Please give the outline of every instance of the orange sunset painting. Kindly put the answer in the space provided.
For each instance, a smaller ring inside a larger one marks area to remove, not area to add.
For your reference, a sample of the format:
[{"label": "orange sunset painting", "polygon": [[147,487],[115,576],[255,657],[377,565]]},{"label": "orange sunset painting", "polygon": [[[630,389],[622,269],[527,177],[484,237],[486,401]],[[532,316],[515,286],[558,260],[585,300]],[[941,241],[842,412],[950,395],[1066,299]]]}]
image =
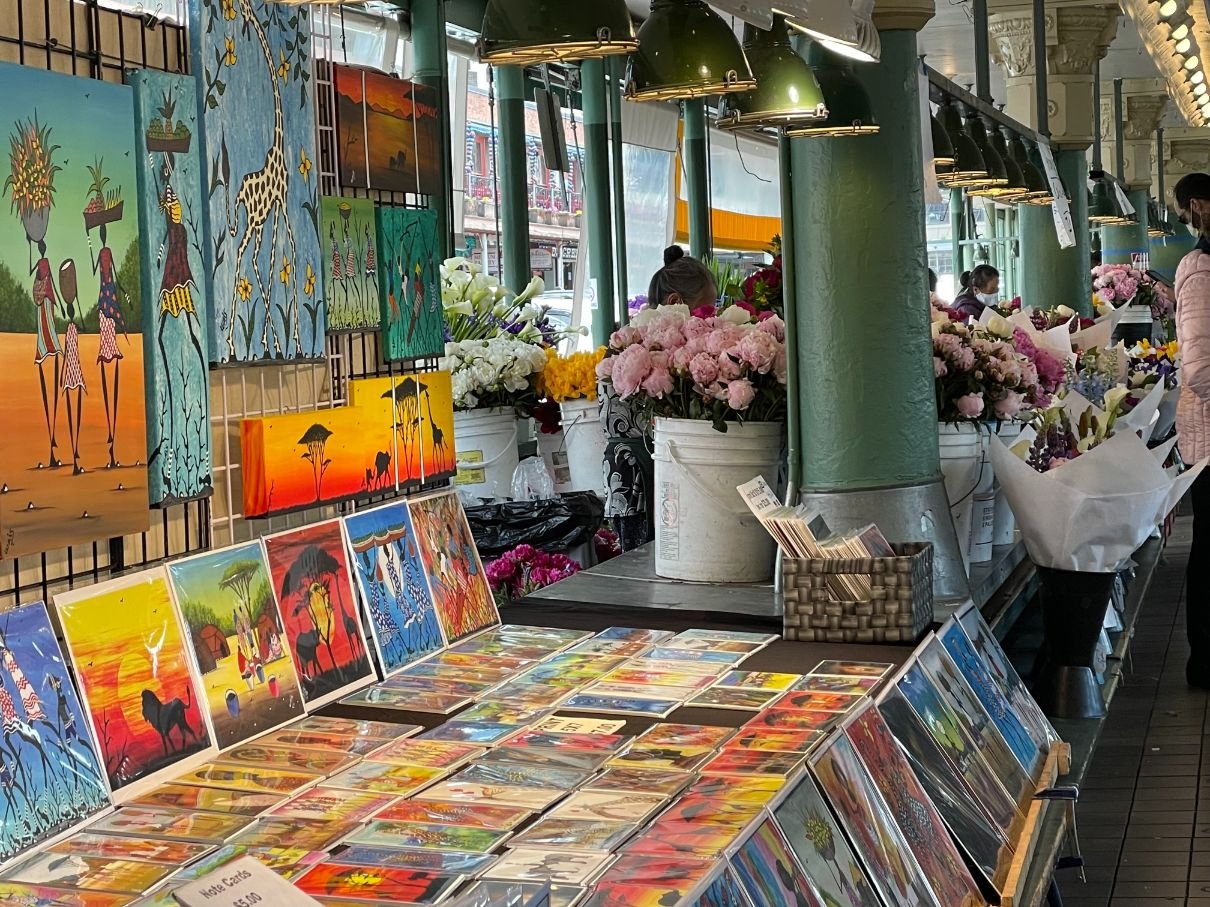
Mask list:
[{"label": "orange sunset painting", "polygon": [[[454,427],[452,383],[448,372],[423,372],[388,378],[359,379],[350,382],[350,404],[366,412],[375,437],[385,428],[391,435],[390,444],[380,456],[384,461],[390,456],[389,474],[396,487],[451,478],[457,470],[454,448]],[[392,485],[385,483],[375,485],[374,490],[384,490]]]},{"label": "orange sunset painting", "polygon": [[105,771],[115,793],[126,786],[165,771],[194,754],[213,750],[199,689],[192,674],[184,635],[172,603],[165,569],[157,568],[56,596],[55,604]]}]

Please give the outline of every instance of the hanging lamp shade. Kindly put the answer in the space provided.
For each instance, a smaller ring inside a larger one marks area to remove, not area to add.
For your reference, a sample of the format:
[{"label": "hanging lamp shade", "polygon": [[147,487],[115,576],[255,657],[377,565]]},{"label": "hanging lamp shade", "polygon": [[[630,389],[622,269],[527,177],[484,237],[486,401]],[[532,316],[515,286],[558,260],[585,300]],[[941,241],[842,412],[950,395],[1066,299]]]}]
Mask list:
[{"label": "hanging lamp shade", "polygon": [[938,168],[947,167],[951,172],[955,163],[955,152],[951,141],[946,131],[939,121],[936,115],[930,115],[930,128],[932,140],[933,156],[934,165]]},{"label": "hanging lamp shade", "polygon": [[1041,206],[1051,204],[1053,199],[1047,179],[1029,158],[1023,140],[1017,134],[1012,134],[1006,138],[1009,154],[1020,169],[1026,185],[1026,192],[1016,199],[1017,203]]},{"label": "hanging lamp shade", "polygon": [[877,134],[880,128],[874,118],[868,93],[856,78],[848,61],[823,48],[819,43],[812,42],[808,49],[807,61],[815,73],[827,105],[827,118],[817,123],[787,127],[786,132],[789,137],[839,137]]},{"label": "hanging lamp shade", "polygon": [[960,111],[945,97],[938,108],[937,119],[949,140],[953,152],[954,160],[953,166],[948,173],[939,175],[939,183],[949,188],[971,188],[980,186],[987,178],[987,167],[979,150],[963,128]]},{"label": "hanging lamp shade", "polygon": [[637,101],[661,101],[703,97],[755,89],[756,83],[744,51],[728,24],[702,0],[652,0],[651,13],[637,32],[638,48],[629,58],[626,82],[626,96]]},{"label": "hanging lamp shade", "polygon": [[758,86],[750,91],[723,96],[718,122],[720,128],[733,130],[740,129],[802,125],[826,121],[828,111],[820,85],[812,69],[791,44],[785,18],[779,15],[775,17],[773,29],[768,32],[752,26],[747,26],[744,47]]},{"label": "hanging lamp shade", "polygon": [[1147,235],[1152,238],[1161,238],[1167,235],[1166,225],[1162,222],[1159,206],[1155,200],[1149,198],[1148,205],[1148,226]]},{"label": "hanging lamp shade", "polygon": [[1133,223],[1132,219],[1125,214],[1119,203],[1110,180],[1102,172],[1094,171],[1090,176],[1094,180],[1094,184],[1089,204],[1089,222],[1102,226],[1117,226]]},{"label": "hanging lamp shade", "polygon": [[989,142],[993,151],[1003,164],[1007,180],[1006,184],[972,192],[972,195],[990,197],[996,201],[1008,204],[1013,203],[1028,191],[1020,168],[1011,156],[1003,134],[994,122],[986,118],[983,123]]},{"label": "hanging lamp shade", "polygon": [[638,47],[631,18],[624,0],[595,0],[577,3],[564,0],[488,0],[478,47],[480,60],[494,64],[531,65],[543,63],[604,57],[631,53]]},{"label": "hanging lamp shade", "polygon": [[976,114],[969,114],[966,123],[966,131],[978,149],[986,166],[987,176],[975,186],[969,187],[975,191],[994,189],[1002,190],[1008,183],[1007,172],[1003,161],[990,144],[985,126],[981,118]]}]

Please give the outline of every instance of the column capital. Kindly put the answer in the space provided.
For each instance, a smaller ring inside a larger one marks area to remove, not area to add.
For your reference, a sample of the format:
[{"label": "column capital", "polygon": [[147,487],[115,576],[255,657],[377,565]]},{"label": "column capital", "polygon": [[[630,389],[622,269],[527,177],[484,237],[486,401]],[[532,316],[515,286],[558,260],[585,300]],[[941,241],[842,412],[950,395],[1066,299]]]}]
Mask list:
[{"label": "column capital", "polygon": [[908,30],[919,32],[935,15],[935,0],[876,0],[872,16],[875,26],[879,31],[892,30]]},{"label": "column capital", "polygon": [[[1162,121],[1169,103],[1165,81],[1158,79],[1127,79],[1122,82],[1123,96],[1124,180],[1130,190],[1150,189],[1153,177],[1153,157],[1155,133]],[[1114,93],[1114,81],[1101,81],[1101,134],[1103,145],[1102,157],[1107,166],[1115,159],[1116,139]]]},{"label": "column capital", "polygon": [[[1116,34],[1120,12],[1117,4],[1095,3],[1047,4],[1043,20],[1047,50],[1048,112],[1053,141],[1058,145],[1085,149],[1093,140],[1092,78],[1096,63],[1105,56]],[[1027,124],[1038,122],[1034,90],[1036,67],[1033,50],[1034,26],[1031,8],[1017,4],[995,4],[989,19],[989,34],[993,58],[1006,70],[1009,113]]]},{"label": "column capital", "polygon": [[1194,127],[1165,128],[1163,146],[1163,161],[1153,160],[1155,166],[1164,166],[1165,182],[1169,195],[1178,180],[1189,173],[1200,172],[1210,172],[1210,136],[1204,128]]}]

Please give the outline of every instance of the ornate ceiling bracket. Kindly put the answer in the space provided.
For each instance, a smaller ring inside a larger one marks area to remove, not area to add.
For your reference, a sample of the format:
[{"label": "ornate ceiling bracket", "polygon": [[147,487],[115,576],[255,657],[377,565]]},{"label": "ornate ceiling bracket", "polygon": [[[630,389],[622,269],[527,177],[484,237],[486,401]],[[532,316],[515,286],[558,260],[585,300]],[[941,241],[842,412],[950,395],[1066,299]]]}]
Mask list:
[{"label": "ornate ceiling bracket", "polygon": [[[1205,128],[1193,127],[1165,128],[1162,155],[1168,197],[1167,203],[1172,205],[1171,190],[1182,176],[1195,172],[1210,172],[1210,136]],[[1153,146],[1152,164],[1157,168],[1161,163],[1155,159]]]},{"label": "ornate ceiling bracket", "polygon": [[[1065,147],[1087,148],[1093,141],[1093,73],[1096,62],[1103,59],[1116,34],[1120,12],[1117,5],[1095,4],[1048,5],[1044,17],[1047,58],[1049,117],[1053,144]],[[1033,21],[1030,7],[993,3],[989,29],[993,58],[1003,67],[1007,75],[1008,111],[1013,117],[1027,123],[1038,122],[1034,87]]]},{"label": "ornate ceiling bracket", "polygon": [[935,0],[875,0],[872,18],[878,31],[907,30],[918,32],[935,16]]}]

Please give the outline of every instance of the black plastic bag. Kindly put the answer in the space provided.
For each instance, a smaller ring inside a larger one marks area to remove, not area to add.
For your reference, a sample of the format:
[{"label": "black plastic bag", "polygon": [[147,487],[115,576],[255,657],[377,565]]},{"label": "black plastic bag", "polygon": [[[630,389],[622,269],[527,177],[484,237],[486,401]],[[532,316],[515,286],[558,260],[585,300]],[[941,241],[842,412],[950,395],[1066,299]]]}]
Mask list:
[{"label": "black plastic bag", "polygon": [[521,544],[529,544],[543,551],[564,553],[580,545],[590,542],[595,532],[603,525],[604,503],[592,491],[571,492],[551,500],[497,503],[465,508],[475,543],[483,560],[496,558]]}]

